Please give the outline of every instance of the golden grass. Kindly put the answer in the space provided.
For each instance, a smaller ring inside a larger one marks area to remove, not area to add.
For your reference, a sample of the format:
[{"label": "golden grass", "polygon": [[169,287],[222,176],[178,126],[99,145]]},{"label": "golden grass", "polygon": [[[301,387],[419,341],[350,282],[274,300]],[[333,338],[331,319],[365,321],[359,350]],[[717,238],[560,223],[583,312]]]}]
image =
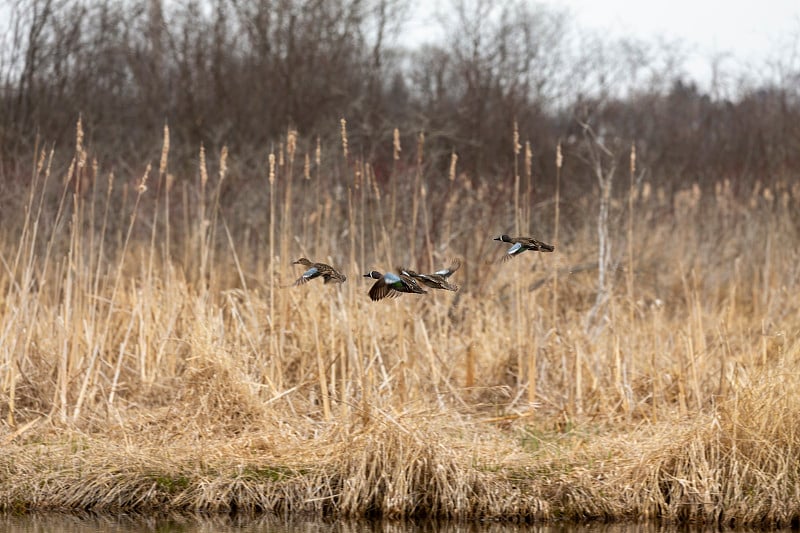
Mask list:
[{"label": "golden grass", "polygon": [[[557,212],[550,202],[530,206],[529,147],[525,143],[525,195],[517,175],[492,183],[425,169],[422,133],[407,174],[397,164],[400,134],[395,134],[391,184],[351,154],[323,169],[316,143],[315,172],[293,170],[294,155],[304,145],[290,129],[285,146],[265,162],[259,192],[240,195],[244,205],[224,203],[242,171],[226,148],[212,158],[201,148],[197,176],[169,176],[169,132],[166,128],[157,177],[146,163],[130,191],[88,161],[80,127],[75,157],[60,180],[51,175],[51,155],[43,151],[20,210],[0,232],[0,443],[0,509],[21,512],[43,509],[107,511],[300,512],[340,516],[487,518],[511,520],[656,518],[670,521],[772,526],[795,524],[800,516],[798,330],[799,258],[796,190],[757,188],[749,199],[736,198],[724,184],[706,195],[691,187],[670,199],[647,185],[607,204],[612,262],[606,277],[608,298],[597,299],[597,194],[571,198]],[[452,256],[465,259],[455,279],[462,289],[371,303],[361,272],[405,265],[420,270],[442,267]],[[560,227],[555,254],[526,253],[505,265],[496,261],[505,250],[490,238],[514,226],[548,241],[552,217]],[[298,274],[290,262],[301,255],[331,263],[347,273],[347,283],[286,288]],[[342,120],[343,156],[348,149]]]}]

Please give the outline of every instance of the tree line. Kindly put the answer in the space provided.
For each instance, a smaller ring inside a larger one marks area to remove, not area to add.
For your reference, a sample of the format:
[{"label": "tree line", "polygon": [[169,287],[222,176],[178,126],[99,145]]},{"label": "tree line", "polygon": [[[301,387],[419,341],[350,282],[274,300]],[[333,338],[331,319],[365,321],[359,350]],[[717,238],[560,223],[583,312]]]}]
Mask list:
[{"label": "tree line", "polygon": [[[339,120],[346,116],[351,146],[377,169],[391,165],[394,128],[401,130],[409,158],[418,132],[426,132],[426,162],[446,172],[453,152],[458,154],[459,170],[484,180],[511,172],[513,123],[536,154],[534,173],[552,175],[557,144],[581,157],[588,127],[622,160],[633,142],[651,177],[671,189],[689,181],[703,186],[727,178],[747,192],[754,183],[783,179],[800,166],[800,67],[784,63],[779,80],[718,78],[710,89],[703,90],[684,72],[682,44],[603,39],[577,29],[569,12],[524,1],[453,0],[441,11],[441,40],[416,46],[407,36],[418,5],[407,0],[3,0],[7,21],[0,59],[0,148],[5,168],[24,155],[28,159],[37,138],[63,147],[73,143],[75,119],[80,116],[95,154],[122,164],[157,152],[163,123],[169,123],[173,146],[194,157],[200,144],[211,150],[227,145],[240,159],[263,165],[264,150],[276,145],[289,127],[298,131],[310,146],[318,137],[335,144]],[[571,184],[577,191],[594,178],[576,166]],[[579,156],[564,163],[581,165]]]}]

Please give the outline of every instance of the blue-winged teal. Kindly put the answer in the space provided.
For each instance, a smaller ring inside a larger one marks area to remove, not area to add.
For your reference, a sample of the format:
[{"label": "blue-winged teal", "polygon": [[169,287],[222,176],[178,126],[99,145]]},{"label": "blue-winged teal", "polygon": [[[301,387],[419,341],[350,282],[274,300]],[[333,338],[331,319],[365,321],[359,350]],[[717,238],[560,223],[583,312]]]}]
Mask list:
[{"label": "blue-winged teal", "polygon": [[396,274],[389,272],[382,274],[377,271],[373,270],[363,276],[377,280],[370,289],[368,294],[373,301],[379,300],[385,297],[395,297],[402,293],[409,293],[424,294],[428,292],[421,288],[415,280],[404,273]]},{"label": "blue-winged teal", "polygon": [[421,274],[411,270],[405,269],[400,269],[400,272],[410,277],[426,286],[431,288],[449,290],[454,291],[458,290],[458,286],[447,281],[447,278],[455,272],[461,265],[461,260],[455,259],[449,267],[437,271],[432,274]]},{"label": "blue-winged teal", "polygon": [[301,264],[308,268],[293,284],[295,286],[303,284],[315,278],[322,276],[325,284],[332,282],[342,283],[346,280],[346,276],[327,264],[323,263],[313,263],[305,257],[302,257],[293,262],[293,264]]},{"label": "blue-winged teal", "polygon": [[502,235],[494,238],[494,240],[514,244],[507,251],[505,255],[503,256],[502,261],[506,261],[517,255],[529,250],[543,252],[554,252],[554,246],[549,244],[544,243],[533,238],[527,237],[510,237],[505,234]]}]

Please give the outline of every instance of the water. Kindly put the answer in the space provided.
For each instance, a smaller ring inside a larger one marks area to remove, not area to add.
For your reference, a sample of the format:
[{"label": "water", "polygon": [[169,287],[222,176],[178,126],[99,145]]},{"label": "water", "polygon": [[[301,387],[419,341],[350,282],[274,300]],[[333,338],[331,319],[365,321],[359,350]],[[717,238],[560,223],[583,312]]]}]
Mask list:
[{"label": "water", "polygon": [[439,522],[339,521],[325,521],[310,519],[282,519],[274,516],[232,518],[227,516],[153,516],[44,514],[21,516],[0,516],[0,531],[7,533],[48,533],[52,532],[81,533],[117,532],[121,533],[144,532],[175,533],[223,533],[228,532],[251,533],[475,533],[663,533],[713,531],[713,529],[690,529],[648,524],[592,524],[583,526],[571,524],[539,525],[521,525],[473,522],[465,523]]}]

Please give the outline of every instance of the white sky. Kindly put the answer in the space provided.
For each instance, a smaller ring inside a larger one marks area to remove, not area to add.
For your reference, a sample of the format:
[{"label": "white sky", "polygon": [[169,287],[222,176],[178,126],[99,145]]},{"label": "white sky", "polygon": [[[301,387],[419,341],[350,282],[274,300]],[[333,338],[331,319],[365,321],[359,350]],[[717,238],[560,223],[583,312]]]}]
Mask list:
[{"label": "white sky", "polygon": [[[559,9],[566,8],[575,15],[577,27],[607,35],[611,38],[630,37],[646,40],[681,41],[687,53],[686,73],[705,87],[711,78],[711,58],[722,57],[721,68],[731,74],[741,73],[754,77],[775,76],[773,65],[776,59],[800,72],[800,0],[530,0]],[[416,15],[410,28],[411,34],[423,41],[433,39],[438,32],[438,18],[434,14],[446,11],[449,0],[417,0]]]},{"label": "white sky", "polygon": [[719,54],[730,54],[732,63],[760,71],[771,61],[779,58],[798,67],[800,58],[788,56],[800,53],[797,43],[800,38],[800,0],[579,0],[544,0],[545,4],[570,8],[575,14],[580,26],[609,32],[613,36],[632,36],[645,39],[661,36],[669,40],[677,38],[685,42],[691,54],[688,66],[690,73],[702,79],[710,75],[709,58]]}]

